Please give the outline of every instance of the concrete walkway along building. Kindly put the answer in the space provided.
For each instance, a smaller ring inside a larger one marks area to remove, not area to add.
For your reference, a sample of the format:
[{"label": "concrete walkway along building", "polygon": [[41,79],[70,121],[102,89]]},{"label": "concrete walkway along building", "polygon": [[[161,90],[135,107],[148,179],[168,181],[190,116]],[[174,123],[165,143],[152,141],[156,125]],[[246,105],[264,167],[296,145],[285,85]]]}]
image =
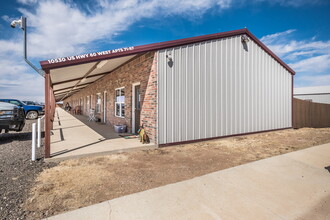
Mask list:
[{"label": "concrete walkway along building", "polygon": [[95,109],[96,117],[108,125],[126,124],[129,132],[135,133],[142,124],[152,142],[157,145],[166,145],[220,137],[241,134],[288,128],[292,127],[292,95],[294,71],[271,51],[250,32],[246,29],[232,31],[153,44],[118,49],[41,61],[42,68],[45,72],[46,112],[45,156],[49,158],[50,134],[55,107],[54,103],[61,100],[73,107],[80,106],[83,114],[88,115],[91,108]]}]

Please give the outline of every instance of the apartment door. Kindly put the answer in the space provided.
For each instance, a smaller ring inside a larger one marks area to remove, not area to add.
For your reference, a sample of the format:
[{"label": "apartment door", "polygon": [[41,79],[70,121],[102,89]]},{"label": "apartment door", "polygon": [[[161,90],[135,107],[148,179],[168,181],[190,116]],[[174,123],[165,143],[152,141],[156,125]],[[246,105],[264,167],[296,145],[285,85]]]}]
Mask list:
[{"label": "apartment door", "polygon": [[107,117],[106,119],[107,115],[107,93],[108,92],[104,91],[103,104],[103,115],[104,113],[103,118],[103,122],[106,123]]}]

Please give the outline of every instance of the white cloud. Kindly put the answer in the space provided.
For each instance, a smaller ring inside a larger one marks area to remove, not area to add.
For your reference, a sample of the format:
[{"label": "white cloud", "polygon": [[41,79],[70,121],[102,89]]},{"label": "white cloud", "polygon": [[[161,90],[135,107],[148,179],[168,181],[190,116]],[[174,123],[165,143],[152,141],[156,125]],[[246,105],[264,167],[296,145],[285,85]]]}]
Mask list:
[{"label": "white cloud", "polygon": [[323,4],[327,1],[321,0],[256,0],[256,2],[269,2],[271,4],[278,4],[282,6],[295,7],[299,7],[307,5],[318,5]]},{"label": "white cloud", "polygon": [[15,20],[7,15],[3,15],[3,16],[0,17],[5,21],[9,23],[13,20]]},{"label": "white cloud", "polygon": [[39,1],[37,0],[17,0],[17,2],[23,4],[28,5],[35,4]]},{"label": "white cloud", "polygon": [[[101,40],[109,42],[113,42],[113,37],[128,29],[134,23],[144,18],[175,15],[188,16],[197,16],[212,8],[217,7],[219,10],[231,7],[231,0],[191,0],[181,1],[179,5],[177,2],[165,0],[147,0],[143,1],[135,0],[122,0],[118,1],[102,0],[93,1],[91,5],[79,5],[70,0],[66,1],[62,0],[18,0],[17,2],[22,4],[18,11],[28,18],[28,57],[34,61],[83,53],[89,50],[94,51],[93,46],[97,46],[96,42]],[[0,40],[0,46],[1,50],[0,55],[0,88],[0,97],[14,97],[24,99],[30,99],[34,96],[41,100],[43,93],[43,80],[37,73],[33,72],[29,66],[22,61],[22,32],[20,29],[12,30],[14,36],[9,40]],[[7,22],[11,22],[14,18],[5,15],[1,18]]]},{"label": "white cloud", "polygon": [[330,55],[330,40],[324,41],[317,41],[314,37],[309,40],[304,40],[298,41],[293,39],[292,34],[297,30],[291,29],[286,31],[264,36],[260,40],[265,44],[275,53],[279,56],[289,61],[295,61],[310,58],[315,56],[326,55]]},{"label": "white cloud", "polygon": [[1,52],[0,56],[4,56],[4,58],[8,56],[8,54],[14,54],[16,55],[21,54],[23,53],[22,44],[22,40],[17,41],[9,40],[0,40],[0,44]]},{"label": "white cloud", "polygon": [[271,44],[275,42],[273,41],[277,42],[282,39],[286,36],[296,31],[295,29],[290,29],[283,32],[279,32],[274,34],[267,35],[262,37],[260,40],[266,44]]},{"label": "white cloud", "polygon": [[289,64],[295,71],[300,72],[306,72],[314,74],[317,73],[321,73],[326,71],[330,69],[330,55],[320,55],[322,56],[317,56],[301,60],[294,63]]},{"label": "white cloud", "polygon": [[141,19],[156,16],[167,16],[177,14],[189,17],[197,16],[212,8],[217,7],[220,9],[230,8],[232,0],[189,0],[181,1],[179,5],[176,1],[160,0],[148,0],[144,1],[132,0],[111,1],[101,0],[96,0],[93,8],[88,7],[88,12],[83,10],[71,1],[66,2],[58,0],[44,0],[37,3],[34,10],[23,8],[19,9],[20,12],[28,17],[28,22],[29,26],[32,31],[29,35],[29,47],[30,55],[34,57],[41,57],[50,58],[78,54],[86,51],[91,43],[96,41],[106,39],[110,42],[114,36],[123,31],[128,29],[132,24]]},{"label": "white cloud", "polygon": [[[103,41],[114,42],[113,37],[128,29],[135,23],[141,19],[155,17],[178,16],[188,18],[194,18],[202,15],[209,10],[227,10],[234,6],[239,7],[245,4],[255,4],[261,1],[267,1],[271,4],[277,4],[296,7],[308,4],[318,4],[320,1],[294,0],[257,0],[253,2],[242,0],[183,0],[179,1],[159,0],[97,0],[82,4],[76,3],[72,0],[17,0],[21,7],[18,11],[28,17],[28,48],[30,60],[45,60],[51,58],[73,55],[96,50],[92,47],[98,47],[97,42]],[[43,92],[43,83],[37,73],[32,72],[30,67],[22,62],[22,33],[20,29],[12,30],[14,36],[9,40],[0,40],[0,80],[0,86],[9,85],[10,80],[15,80],[19,85],[17,90],[13,90],[16,84],[10,84],[10,89],[6,90],[0,89],[0,96],[9,95],[7,91],[13,94],[33,94],[37,96]],[[296,31],[292,29],[282,33],[265,36],[262,40],[278,54],[292,60],[304,56],[326,55],[323,51],[329,47],[329,42],[316,41],[306,42],[278,40]],[[14,19],[7,15],[2,15],[2,19],[8,22]],[[304,64],[296,65],[300,68]]]},{"label": "white cloud", "polygon": [[28,66],[22,61],[18,61],[12,56],[5,58],[5,59],[0,55],[0,64],[1,68],[0,73],[0,98],[16,98],[24,100],[29,100],[44,101],[44,88],[43,86],[44,78],[36,74],[30,74],[29,66]]},{"label": "white cloud", "polygon": [[301,57],[302,56],[310,56],[324,54],[329,54],[330,52],[330,40],[326,41],[305,40],[299,41],[294,40],[290,40],[290,38],[285,39],[287,40],[282,39],[264,42],[270,49],[278,55],[288,59],[293,60]]},{"label": "white cloud", "polygon": [[[249,2],[242,0],[181,0],[179,4],[177,1],[161,0],[146,0],[142,1],[136,0],[122,0],[118,1],[102,0],[93,1],[93,5],[89,5],[85,4],[80,6],[72,1],[56,0],[43,0],[39,1],[31,0],[20,0],[21,3],[34,4],[34,9],[21,8],[19,11],[28,17],[28,21],[32,31],[29,35],[29,50],[31,56],[36,57],[52,58],[82,53],[88,50],[92,50],[89,45],[95,41],[107,39],[110,42],[116,34],[126,30],[134,23],[144,18],[177,15],[188,17],[197,17],[212,9],[225,10],[238,5],[243,2],[247,4],[252,4],[259,1]],[[290,0],[291,4],[299,5],[319,2],[317,1],[304,1]],[[281,35],[289,34],[296,30],[289,30]],[[285,4],[286,1],[275,0],[279,4]],[[278,36],[266,36],[265,38],[272,39]],[[269,3],[274,1],[267,0]]]},{"label": "white cloud", "polygon": [[310,39],[298,41],[293,39],[292,35],[299,31],[292,29],[286,31],[273,34],[267,35],[261,38],[261,39],[268,47],[285,61],[297,72],[296,79],[296,84],[303,86],[330,85],[330,40],[323,41],[317,40],[315,36]]},{"label": "white cloud", "polygon": [[[20,12],[28,17],[29,33],[28,43],[30,56],[46,59],[71,55],[82,53],[94,49],[89,47],[93,42],[106,39],[111,42],[114,36],[128,29],[134,23],[142,19],[157,16],[161,16],[178,15],[188,17],[195,17],[203,14],[208,10],[212,9],[225,10],[241,3],[252,4],[265,0],[257,0],[252,3],[244,0],[181,0],[179,4],[177,1],[161,0],[122,0],[118,1],[102,0],[96,0],[91,4],[78,5],[72,1],[56,0],[17,0],[24,5],[33,3],[33,7],[24,7],[19,9]],[[315,3],[319,1],[290,0],[288,1],[275,0],[276,4],[285,4],[285,2],[296,5]],[[280,36],[272,35],[265,36],[263,40],[270,41]],[[296,30],[289,30],[282,33],[277,33],[283,36],[291,33]],[[290,48],[275,48],[276,51],[290,50]],[[3,19],[9,20],[9,16],[3,16]],[[10,44],[17,41],[15,38]],[[6,48],[10,49],[9,44]],[[274,2],[269,0],[265,1]]]},{"label": "white cloud", "polygon": [[312,74],[308,75],[297,75],[295,78],[295,85],[297,85],[297,87],[316,86],[330,86],[330,74],[326,75]]}]

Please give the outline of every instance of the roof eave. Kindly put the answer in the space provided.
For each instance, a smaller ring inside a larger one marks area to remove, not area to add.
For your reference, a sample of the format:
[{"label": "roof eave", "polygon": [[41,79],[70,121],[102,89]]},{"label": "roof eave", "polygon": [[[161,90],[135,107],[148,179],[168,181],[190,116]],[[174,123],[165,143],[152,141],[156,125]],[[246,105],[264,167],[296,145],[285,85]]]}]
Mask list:
[{"label": "roof eave", "polygon": [[277,61],[293,75],[295,75],[295,72],[266,46],[246,28],[237,30],[218,33],[200,36],[169,41],[138,46],[134,47],[134,49],[118,53],[112,53],[104,55],[95,56],[91,56],[84,58],[72,60],[67,60],[63,62],[51,63],[47,60],[39,62],[43,70],[47,71],[48,70],[70,66],[77,65],[85,63],[93,62],[125,56],[142,53],[150,51],[154,51],[168,48],[180,46],[188,44],[196,43],[204,41],[211,40],[245,34],[247,35]]},{"label": "roof eave", "polygon": [[293,75],[295,75],[295,71],[291,68],[275,54],[264,44],[255,36],[247,29],[246,30],[246,34],[251,38],[262,48],[271,56],[276,60],[285,68]]}]

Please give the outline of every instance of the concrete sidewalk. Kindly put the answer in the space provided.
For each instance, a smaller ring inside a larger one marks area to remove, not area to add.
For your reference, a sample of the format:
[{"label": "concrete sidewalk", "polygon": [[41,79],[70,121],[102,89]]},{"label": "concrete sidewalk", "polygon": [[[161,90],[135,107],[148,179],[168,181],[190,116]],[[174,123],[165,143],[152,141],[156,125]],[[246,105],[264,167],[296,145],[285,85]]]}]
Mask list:
[{"label": "concrete sidewalk", "polygon": [[[121,138],[118,133],[112,134],[111,138],[103,136],[75,117],[61,108],[56,108],[56,112],[54,122],[51,139],[51,158],[46,161],[53,161],[73,158],[94,155],[101,155],[107,153],[114,153],[139,149],[149,149],[155,147],[153,143],[147,144],[142,144],[138,138],[130,139]],[[101,129],[106,127],[111,125],[100,125]],[[113,129],[109,129],[106,131],[114,133]],[[94,127],[98,126],[95,121],[89,123],[95,123]]]},{"label": "concrete sidewalk", "polygon": [[99,220],[108,219],[133,220],[174,219],[281,219],[330,219],[330,143],[254,162],[209,174],[189,180],[129,195],[48,218],[52,220],[64,219],[79,220],[95,219]]}]

